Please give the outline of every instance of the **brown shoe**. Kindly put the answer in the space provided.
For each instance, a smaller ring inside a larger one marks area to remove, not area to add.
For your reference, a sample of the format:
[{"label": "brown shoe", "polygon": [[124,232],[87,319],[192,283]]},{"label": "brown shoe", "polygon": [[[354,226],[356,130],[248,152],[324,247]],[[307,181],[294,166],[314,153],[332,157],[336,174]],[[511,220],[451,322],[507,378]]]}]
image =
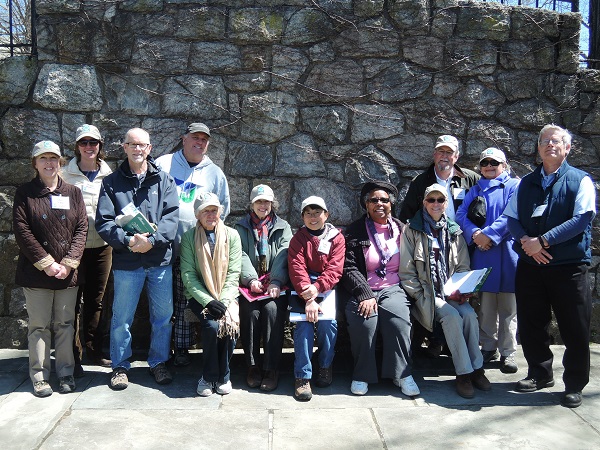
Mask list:
[{"label": "brown shoe", "polygon": [[456,375],[456,391],[461,397],[469,399],[474,397],[474,390],[473,385],[471,379],[471,374],[466,374],[462,375]]},{"label": "brown shoe", "polygon": [[483,368],[480,368],[471,373],[471,381],[473,386],[478,389],[484,391],[491,391],[491,383],[487,378],[484,373],[485,372]]},{"label": "brown shoe", "polygon": [[316,380],[315,379],[315,384],[316,386],[321,388],[328,387],[332,382],[332,368],[330,367],[328,368],[319,368],[318,376]]},{"label": "brown shoe", "polygon": [[277,370],[268,370],[265,375],[260,386],[260,390],[269,392],[275,390],[278,385],[278,379],[279,375]]},{"label": "brown shoe", "polygon": [[258,366],[253,365],[249,368],[246,380],[247,384],[250,388],[256,388],[260,386],[262,381],[262,372]]},{"label": "brown shoe", "polygon": [[302,401],[309,401],[312,397],[312,393],[310,385],[310,380],[308,379],[297,378],[295,381],[295,389],[294,396],[297,400]]}]

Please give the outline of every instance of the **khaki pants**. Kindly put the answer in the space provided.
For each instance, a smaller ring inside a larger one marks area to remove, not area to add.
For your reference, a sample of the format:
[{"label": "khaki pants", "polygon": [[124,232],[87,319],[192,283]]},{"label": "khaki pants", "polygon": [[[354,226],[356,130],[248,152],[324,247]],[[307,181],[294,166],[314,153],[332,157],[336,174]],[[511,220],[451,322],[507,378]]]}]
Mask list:
[{"label": "khaki pants", "polygon": [[59,290],[54,290],[35,288],[23,288],[24,292],[29,319],[28,334],[29,362],[29,374],[32,382],[49,380],[51,368],[50,352],[51,348],[51,331],[50,327],[52,322],[55,340],[55,348],[56,372],[59,377],[72,375],[74,368],[74,359],[72,346],[74,331],[75,306],[77,297],[78,287]]}]

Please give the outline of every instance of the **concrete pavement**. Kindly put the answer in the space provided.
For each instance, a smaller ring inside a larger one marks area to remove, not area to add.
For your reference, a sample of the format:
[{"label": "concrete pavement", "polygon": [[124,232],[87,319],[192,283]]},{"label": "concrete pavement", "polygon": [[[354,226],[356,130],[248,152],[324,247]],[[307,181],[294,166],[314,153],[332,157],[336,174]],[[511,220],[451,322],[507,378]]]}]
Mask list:
[{"label": "concrete pavement", "polygon": [[[474,399],[464,400],[455,393],[452,365],[448,356],[434,360],[415,358],[414,375],[422,394],[414,399],[403,396],[389,379],[370,385],[368,394],[363,397],[354,396],[349,392],[351,362],[347,354],[336,355],[333,385],[326,389],[313,388],[314,399],[304,404],[293,399],[293,354],[285,353],[279,388],[270,394],[247,388],[244,380],[246,372],[242,354],[236,353],[232,362],[232,379],[234,390],[230,395],[200,398],[195,395],[201,353],[194,353],[192,365],[184,368],[171,368],[176,380],[169,386],[156,386],[144,361],[135,361],[130,372],[130,384],[127,390],[116,392],[108,388],[110,370],[86,365],[86,375],[77,381],[77,392],[64,395],[54,393],[50,398],[34,398],[27,372],[27,351],[0,350],[0,442],[2,449],[161,449],[165,448],[224,449],[344,449],[365,448],[370,449],[473,448],[600,449],[600,345],[592,344],[592,365],[591,382],[585,390],[583,405],[575,410],[559,406],[560,395],[563,390],[561,360],[564,347],[554,346],[556,387],[528,394],[512,392],[514,382],[526,376],[526,367],[520,347],[518,353],[519,373],[502,375],[497,362],[484,366],[493,386],[491,392],[477,392]],[[50,384],[56,389],[57,381],[54,373]]]}]

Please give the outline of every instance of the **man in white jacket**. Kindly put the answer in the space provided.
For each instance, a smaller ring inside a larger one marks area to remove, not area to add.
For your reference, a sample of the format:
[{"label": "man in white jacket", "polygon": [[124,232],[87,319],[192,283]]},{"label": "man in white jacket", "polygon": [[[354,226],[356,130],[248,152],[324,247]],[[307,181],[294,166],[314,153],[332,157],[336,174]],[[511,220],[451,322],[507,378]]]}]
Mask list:
[{"label": "man in white jacket", "polygon": [[230,201],[228,184],[223,172],[207,155],[211,135],[209,127],[203,123],[191,123],[182,137],[182,148],[174,153],[161,156],[156,161],[157,165],[164,171],[170,174],[176,182],[179,199],[179,224],[173,250],[174,254],[173,274],[175,323],[174,330],[175,354],[173,362],[175,366],[184,366],[190,363],[188,351],[194,340],[194,330],[184,318],[184,312],[186,305],[180,271],[179,252],[181,237],[185,231],[195,226],[196,220],[193,204],[199,192],[211,192],[217,195],[223,208],[221,219],[224,220],[230,211]]}]

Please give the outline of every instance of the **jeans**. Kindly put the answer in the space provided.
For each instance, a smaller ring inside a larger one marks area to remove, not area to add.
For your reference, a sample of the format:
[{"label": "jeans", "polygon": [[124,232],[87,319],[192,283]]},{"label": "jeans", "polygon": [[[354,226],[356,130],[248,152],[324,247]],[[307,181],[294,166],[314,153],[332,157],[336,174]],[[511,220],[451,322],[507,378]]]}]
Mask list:
[{"label": "jeans", "polygon": [[170,321],[173,311],[172,272],[172,267],[169,265],[149,268],[140,268],[133,270],[113,270],[114,278],[114,290],[113,313],[111,325],[111,357],[113,369],[119,367],[129,370],[131,363],[127,360],[132,356],[131,345],[131,327],[137,307],[142,289],[146,284],[151,326],[151,338],[148,359],[148,363],[151,368],[168,360],[170,351],[170,343],[172,326]]},{"label": "jeans", "polygon": [[295,354],[294,367],[294,374],[297,379],[312,379],[312,369],[311,360],[313,353],[314,334],[315,326],[317,331],[317,346],[319,350],[319,367],[324,368],[329,368],[332,364],[335,352],[335,345],[337,338],[337,320],[319,320],[316,324],[306,321],[301,321],[296,323],[294,334],[294,350]]}]

